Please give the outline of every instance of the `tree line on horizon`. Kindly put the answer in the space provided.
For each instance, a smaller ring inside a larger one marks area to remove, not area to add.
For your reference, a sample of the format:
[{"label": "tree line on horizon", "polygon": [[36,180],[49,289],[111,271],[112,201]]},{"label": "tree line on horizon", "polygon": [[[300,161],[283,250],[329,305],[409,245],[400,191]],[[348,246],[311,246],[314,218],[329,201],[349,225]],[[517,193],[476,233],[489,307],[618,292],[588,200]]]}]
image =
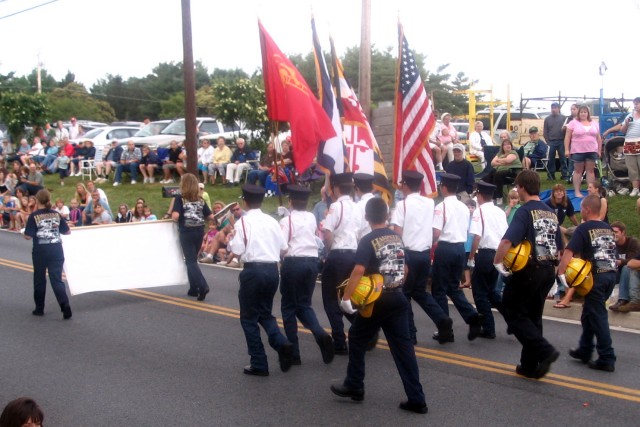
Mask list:
[{"label": "tree line on horizon", "polygon": [[[182,62],[160,62],[145,77],[131,77],[124,79],[121,75],[108,73],[89,88],[77,81],[71,70],[60,80],[56,80],[46,69],[41,69],[42,94],[37,94],[37,69],[28,75],[18,76],[13,72],[0,76],[0,121],[7,125],[11,134],[19,133],[25,125],[42,126],[47,122],[66,120],[70,117],[109,123],[118,120],[141,120],[146,117],[152,120],[184,117],[184,90]],[[195,65],[195,79],[197,112],[198,116],[214,116],[226,124],[241,122],[250,130],[269,131],[262,74],[260,68],[250,75],[242,69],[215,69],[210,73],[200,60]],[[454,115],[467,114],[468,96],[456,92],[466,90],[476,82],[461,72],[454,74],[448,72],[449,64],[439,65],[434,72],[425,70],[426,57],[418,53],[416,58],[427,92],[431,93],[437,113],[447,111]],[[373,107],[382,102],[395,100],[396,57],[392,48],[381,50],[373,47],[371,61],[371,98]],[[311,51],[305,55],[296,53],[289,57],[315,93],[317,87],[314,55]],[[357,93],[358,88],[359,46],[348,48],[341,60],[347,77]],[[332,60],[327,56],[327,64]]]}]

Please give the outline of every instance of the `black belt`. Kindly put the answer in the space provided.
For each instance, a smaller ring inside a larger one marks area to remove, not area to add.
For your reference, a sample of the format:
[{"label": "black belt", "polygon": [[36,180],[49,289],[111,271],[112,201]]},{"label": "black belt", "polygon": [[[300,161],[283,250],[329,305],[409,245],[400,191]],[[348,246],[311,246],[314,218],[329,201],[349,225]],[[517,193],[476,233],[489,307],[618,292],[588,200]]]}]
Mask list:
[{"label": "black belt", "polygon": [[429,252],[432,249],[430,248],[427,249],[422,251],[417,251],[410,249],[405,249],[406,252],[410,252],[417,253],[421,254]]},{"label": "black belt", "polygon": [[382,291],[385,292],[399,292],[403,289],[401,285],[394,287],[383,287]]},{"label": "black belt", "polygon": [[464,242],[454,242],[442,241],[438,241],[438,244],[457,245],[463,245],[466,243]]},{"label": "black belt", "polygon": [[496,251],[495,249],[487,248],[479,248],[478,251],[490,251],[495,253]]},{"label": "black belt", "polygon": [[257,261],[253,262],[246,262],[243,264],[245,268],[246,267],[260,267],[273,266],[277,266],[277,262],[264,262]]},{"label": "black belt", "polygon": [[297,261],[318,261],[319,258],[317,257],[308,257],[292,256],[288,256],[284,258],[285,262],[286,260]]},{"label": "black belt", "polygon": [[335,253],[354,253],[357,251],[350,249],[333,249],[329,251]]}]

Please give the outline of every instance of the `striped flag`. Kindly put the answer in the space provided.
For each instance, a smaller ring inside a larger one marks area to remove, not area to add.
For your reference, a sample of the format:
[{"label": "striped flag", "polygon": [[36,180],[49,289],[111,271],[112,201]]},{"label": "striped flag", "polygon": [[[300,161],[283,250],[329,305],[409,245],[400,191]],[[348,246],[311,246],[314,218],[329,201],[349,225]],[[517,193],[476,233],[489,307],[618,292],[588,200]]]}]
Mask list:
[{"label": "striped flag", "polygon": [[375,190],[379,191],[383,199],[390,205],[392,198],[392,190],[389,184],[380,150],[367,118],[363,111],[355,93],[345,77],[343,67],[337,57],[332,39],[330,40],[335,81],[336,91],[341,102],[340,106],[343,119],[343,131],[350,171],[354,173],[365,173],[374,177],[373,185]]},{"label": "striped flag", "polygon": [[337,135],[325,141],[321,141],[318,148],[317,159],[317,164],[322,170],[331,175],[348,171],[347,156],[340,119],[340,114],[328,71],[327,66],[316,31],[315,20],[313,15],[311,21],[318,90],[318,93],[321,105],[331,121]]},{"label": "striped flag", "polygon": [[408,43],[404,35],[402,27],[399,23],[399,49],[395,106],[394,169],[394,184],[399,185],[402,180],[402,170],[416,170],[422,173],[425,177],[421,191],[422,195],[435,195],[437,191],[432,153],[429,144],[429,136],[435,127],[436,121],[432,106],[423,84],[420,73],[415,61],[413,53],[409,48]]}]

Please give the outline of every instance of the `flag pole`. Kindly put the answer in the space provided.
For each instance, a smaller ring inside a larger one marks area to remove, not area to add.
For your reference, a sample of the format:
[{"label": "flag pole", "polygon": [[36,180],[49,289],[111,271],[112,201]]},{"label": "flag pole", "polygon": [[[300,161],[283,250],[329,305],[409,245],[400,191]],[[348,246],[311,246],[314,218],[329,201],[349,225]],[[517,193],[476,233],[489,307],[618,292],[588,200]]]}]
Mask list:
[{"label": "flag pole", "polygon": [[[282,157],[281,143],[279,139],[279,123],[275,120],[275,124],[274,141],[274,151],[276,152],[276,156],[274,158],[274,166],[275,180],[278,191],[279,206],[283,206],[282,195],[282,191],[280,183],[280,178],[278,166],[278,154]],[[280,147],[280,154],[278,151],[278,147]]]}]

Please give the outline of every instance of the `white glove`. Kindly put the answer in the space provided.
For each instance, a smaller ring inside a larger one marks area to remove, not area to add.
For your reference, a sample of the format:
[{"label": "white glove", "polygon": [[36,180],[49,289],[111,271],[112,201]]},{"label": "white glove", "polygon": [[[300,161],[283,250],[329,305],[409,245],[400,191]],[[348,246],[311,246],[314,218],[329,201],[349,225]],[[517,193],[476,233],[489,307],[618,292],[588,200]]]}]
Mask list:
[{"label": "white glove", "polygon": [[566,289],[569,289],[570,287],[567,283],[565,274],[560,274],[562,275],[558,275],[559,280]]},{"label": "white glove", "polygon": [[348,300],[341,299],[339,305],[342,311],[348,314],[353,314],[357,312],[353,307],[350,299]]},{"label": "white glove", "polygon": [[499,273],[504,277],[509,277],[512,273],[506,269],[502,263],[497,263],[493,265]]},{"label": "white glove", "polygon": [[278,206],[277,212],[280,217],[286,217],[290,215],[290,213],[288,209],[282,206],[280,206],[279,208]]},{"label": "white glove", "polygon": [[475,266],[475,261],[473,259],[469,259],[467,263],[467,266],[470,268],[474,268]]}]

